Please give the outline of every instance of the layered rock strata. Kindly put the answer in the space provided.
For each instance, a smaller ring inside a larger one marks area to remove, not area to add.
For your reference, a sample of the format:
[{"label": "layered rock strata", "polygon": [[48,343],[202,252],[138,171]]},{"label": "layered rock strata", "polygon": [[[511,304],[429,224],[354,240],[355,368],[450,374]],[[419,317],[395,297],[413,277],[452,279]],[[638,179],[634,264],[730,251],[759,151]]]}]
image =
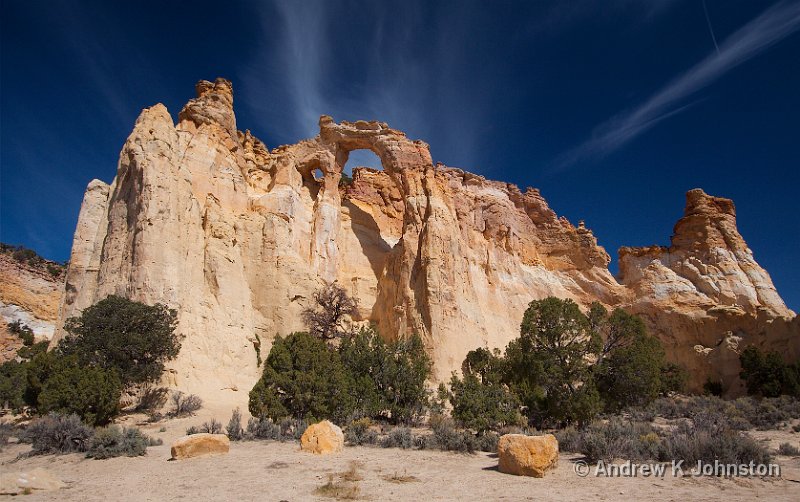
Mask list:
[{"label": "layered rock strata", "polygon": [[[690,237],[673,239],[674,251],[623,249],[621,284],[608,272],[609,256],[588,229],[556,216],[537,190],[519,188],[432,162],[428,146],[380,122],[334,122],[330,116],[321,116],[317,137],[270,150],[249,132],[237,130],[231,82],[220,79],[196,85],[197,96],[182,109],[176,125],[163,104],[144,109],[122,150],[117,175],[111,185],[95,180],[87,189],[78,222],[61,313],[62,320],[113,293],[149,303],[163,302],[179,311],[179,331],[185,336],[182,352],[170,368],[169,384],[211,399],[241,403],[259,375],[255,347],[265,353],[274,337],[302,329],[301,313],[321,285],[335,280],[360,302],[356,322],[373,322],[387,339],[419,333],[433,357],[439,380],[458,367],[467,351],[480,346],[501,347],[517,335],[522,314],[530,301],[552,295],[572,298],[585,306],[596,300],[608,306],[625,306],[643,314],[678,359],[686,356],[683,341],[712,343],[718,329],[694,323],[697,318],[719,319],[724,309],[741,309],[743,317],[781,322],[792,315],[778,296],[766,272],[757,265],[743,241],[727,244],[722,253],[710,241],[739,233],[720,202],[719,218],[706,201],[720,200],[690,191],[691,209],[675,230],[697,233],[707,223],[707,246],[694,246]],[[381,160],[383,171],[356,167],[350,183],[341,177],[351,150],[370,149]],[[690,349],[691,364],[716,375],[714,356]],[[797,345],[797,324],[788,323],[784,343]]]}]

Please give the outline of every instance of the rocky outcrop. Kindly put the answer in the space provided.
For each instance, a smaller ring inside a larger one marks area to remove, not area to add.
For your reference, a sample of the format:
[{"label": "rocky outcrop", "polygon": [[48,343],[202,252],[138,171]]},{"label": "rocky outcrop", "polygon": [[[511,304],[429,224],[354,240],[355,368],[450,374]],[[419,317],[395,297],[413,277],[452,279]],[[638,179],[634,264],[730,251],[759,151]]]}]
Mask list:
[{"label": "rocky outcrop", "polygon": [[[112,293],[148,303],[163,302],[179,311],[179,330],[185,337],[179,358],[171,364],[168,383],[213,401],[241,404],[259,375],[255,347],[265,353],[273,337],[301,329],[301,314],[317,288],[335,280],[360,301],[356,322],[375,323],[384,337],[393,338],[419,333],[434,359],[437,378],[444,379],[459,366],[466,352],[478,346],[502,347],[517,335],[522,314],[530,301],[552,295],[572,298],[584,306],[594,301],[636,309],[655,322],[679,323],[652,313],[665,297],[688,295],[665,281],[666,296],[654,281],[668,280],[692,288],[709,298],[700,309],[727,308],[747,299],[744,316],[782,319],[778,295],[763,288],[769,278],[743,247],[731,248],[724,259],[739,264],[739,276],[719,257],[714,274],[702,272],[710,283],[730,281],[713,297],[672,268],[673,260],[650,275],[648,258],[625,260],[622,285],[608,271],[609,256],[588,229],[556,216],[536,189],[526,190],[432,162],[428,146],[380,122],[334,122],[331,117],[321,116],[317,137],[270,150],[248,131],[237,131],[230,81],[199,82],[195,97],[182,109],[176,126],[163,104],[144,109],[122,150],[116,177],[110,186],[95,180],[89,185],[80,214],[61,313],[62,320]],[[341,177],[351,150],[369,149],[380,158],[383,171],[356,167],[349,182]],[[683,244],[686,263],[711,262],[702,249]],[[694,322],[685,309],[676,309],[683,328]],[[735,222],[719,220],[719,233],[735,231]],[[732,286],[740,278],[752,286]],[[703,222],[700,214],[688,228]],[[675,333],[676,340],[694,337]]]},{"label": "rocky outcrop", "polygon": [[318,423],[310,425],[304,432],[300,440],[301,450],[306,452],[318,454],[325,454],[341,452],[344,447],[344,436],[341,428],[326,420],[324,420]]},{"label": "rocky outcrop", "polygon": [[767,272],[759,266],[737,228],[734,204],[731,200],[707,195],[700,188],[687,192],[684,216],[676,223],[670,247],[622,248],[619,254],[620,282],[632,290],[633,300],[626,308],[645,317],[651,329],[665,344],[669,357],[687,367],[691,375],[690,390],[699,391],[707,380],[722,381],[727,394],[735,395],[744,391],[738,376],[740,369],[738,355],[744,347],[751,345],[770,350],[779,350],[793,360],[800,358],[800,324],[778,294]]},{"label": "rocky outcrop", "polygon": [[171,458],[177,460],[181,460],[200,456],[226,454],[229,452],[230,444],[229,438],[224,434],[197,433],[179,438],[171,445]]},{"label": "rocky outcrop", "polygon": [[59,306],[64,288],[64,274],[62,265],[42,259],[31,252],[32,259],[15,258],[15,254],[19,254],[20,250],[11,246],[3,245],[0,251],[0,363],[15,358],[17,348],[22,346],[21,339],[8,331],[6,325],[17,321],[31,328],[37,341],[50,340],[53,336],[59,315]]},{"label": "rocky outcrop", "polygon": [[557,466],[559,455],[559,449],[557,440],[551,433],[540,436],[531,436],[520,434],[507,434],[500,437],[498,444],[498,468],[500,472],[509,474],[542,478],[548,470]]}]

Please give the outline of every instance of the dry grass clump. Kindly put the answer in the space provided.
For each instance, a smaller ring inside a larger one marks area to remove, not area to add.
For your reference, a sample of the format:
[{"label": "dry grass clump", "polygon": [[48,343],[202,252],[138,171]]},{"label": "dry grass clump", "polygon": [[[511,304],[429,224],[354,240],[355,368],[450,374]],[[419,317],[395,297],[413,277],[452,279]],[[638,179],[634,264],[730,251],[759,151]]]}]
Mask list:
[{"label": "dry grass clump", "polygon": [[356,461],[351,461],[347,470],[336,475],[330,474],[326,483],[315,490],[314,494],[320,496],[332,498],[339,500],[355,500],[361,498],[361,489],[358,481],[363,481],[363,476],[360,471],[364,465],[360,462]]},{"label": "dry grass clump", "polygon": [[413,482],[418,482],[419,480],[418,478],[412,475],[408,475],[405,470],[402,475],[401,475],[396,472],[392,475],[385,475],[381,477],[386,481],[398,484],[401,484]]}]

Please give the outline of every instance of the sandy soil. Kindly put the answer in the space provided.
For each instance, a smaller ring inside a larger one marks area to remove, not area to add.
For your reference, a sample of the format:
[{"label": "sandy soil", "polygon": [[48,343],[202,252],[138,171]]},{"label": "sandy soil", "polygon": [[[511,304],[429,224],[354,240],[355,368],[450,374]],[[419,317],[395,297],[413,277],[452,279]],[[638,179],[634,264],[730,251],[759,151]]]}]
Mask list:
[{"label": "sandy soil", "polygon": [[[730,479],[685,477],[681,478],[614,478],[578,477],[574,471],[574,463],[580,456],[562,453],[558,468],[543,479],[511,476],[498,472],[496,455],[481,453],[469,455],[451,453],[362,447],[347,447],[343,453],[331,456],[317,456],[301,452],[297,443],[258,442],[232,443],[229,455],[169,462],[171,441],[180,436],[188,425],[201,423],[204,419],[196,417],[141,427],[149,434],[164,439],[164,445],[149,448],[145,457],[102,460],[86,459],[83,455],[43,456],[15,460],[17,455],[28,450],[26,445],[9,445],[0,455],[0,468],[3,472],[24,471],[38,467],[47,469],[67,484],[63,490],[25,495],[24,500],[136,501],[199,500],[275,501],[327,500],[314,492],[333,475],[335,480],[358,461],[360,498],[364,500],[584,500],[731,501],[759,499],[800,501],[800,458],[776,457],[783,470],[781,479],[739,478]],[[774,448],[786,439],[798,444],[799,433],[773,432],[755,434]],[[402,483],[389,479],[403,476],[415,478]],[[163,424],[168,428],[165,432],[158,432]]]}]

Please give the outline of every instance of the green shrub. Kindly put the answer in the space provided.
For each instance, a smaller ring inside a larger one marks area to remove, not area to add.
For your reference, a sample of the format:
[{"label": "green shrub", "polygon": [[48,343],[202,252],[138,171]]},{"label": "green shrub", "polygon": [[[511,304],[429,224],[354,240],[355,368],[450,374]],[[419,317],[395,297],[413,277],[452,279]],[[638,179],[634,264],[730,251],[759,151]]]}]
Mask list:
[{"label": "green shrub", "polygon": [[[594,377],[606,411],[616,412],[631,406],[641,406],[651,402],[666,390],[662,381],[662,373],[676,371],[671,366],[667,368],[664,351],[658,339],[647,334],[644,323],[640,317],[631,315],[620,309],[615,309],[609,318],[599,314],[594,320],[599,323],[599,329],[604,335],[603,349],[598,362],[593,369]],[[599,305],[594,307],[596,315],[601,312]]]},{"label": "green shrub", "polygon": [[353,409],[363,416],[374,418],[380,418],[390,407],[387,387],[392,384],[388,381],[391,375],[381,373],[389,357],[389,349],[383,339],[371,328],[362,328],[359,332],[351,336],[343,337],[338,351],[342,364],[349,375],[351,384],[350,394],[353,400]]},{"label": "green shrub", "polygon": [[703,386],[703,390],[705,395],[718,397],[722,395],[724,390],[722,382],[718,380],[713,380],[709,378],[706,381]]},{"label": "green shrub", "polygon": [[774,397],[785,395],[800,397],[800,360],[793,363],[785,363],[780,353],[772,351],[765,354],[755,347],[751,346],[745,349],[740,356],[740,360],[742,368],[740,377],[745,381],[749,394],[758,395],[766,397]]},{"label": "green shrub", "polygon": [[328,348],[325,342],[306,333],[292,333],[285,338],[277,337],[265,362],[262,376],[250,392],[249,401],[249,409],[253,417],[278,419],[289,417],[310,420],[328,418],[341,424],[354,410],[354,401],[350,392],[352,386],[350,375],[345,371],[338,353]]},{"label": "green shrub", "polygon": [[477,442],[475,436],[468,431],[461,430],[457,430],[454,426],[453,422],[449,420],[442,420],[433,427],[433,433],[429,438],[425,445],[425,449],[438,449],[442,451],[450,451],[466,453],[473,453],[477,447]]},{"label": "green shrub", "polygon": [[25,345],[19,348],[17,352],[17,356],[21,361],[26,362],[31,360],[37,355],[46,352],[50,343],[46,340],[44,340],[39,342],[35,342],[30,346]]},{"label": "green shrub", "polygon": [[462,380],[453,373],[450,383],[451,392],[450,401],[453,407],[451,415],[464,426],[482,432],[489,430],[496,430],[507,425],[522,425],[524,420],[519,410],[520,404],[516,396],[502,382],[481,382],[474,374],[465,374]]},{"label": "green shrub", "polygon": [[687,465],[695,464],[700,460],[709,464],[716,460],[724,464],[747,464],[752,461],[757,464],[769,464],[770,456],[766,448],[745,433],[739,432],[719,424],[697,424],[681,423],[662,439],[661,459],[666,461],[671,460],[684,460]]},{"label": "green shrub", "polygon": [[251,417],[248,422],[243,439],[250,440],[258,439],[265,440],[290,441],[299,440],[307,427],[307,423],[302,420],[288,418],[276,423],[271,419],[267,418],[260,419],[255,417]]},{"label": "green shrub", "polygon": [[98,459],[104,459],[123,456],[132,457],[145,455],[147,447],[151,444],[151,439],[136,428],[122,428],[115,425],[107,426],[96,430],[92,439],[91,444],[87,453],[87,457]]},{"label": "green shrub", "polygon": [[345,369],[349,375],[354,409],[369,417],[386,419],[394,423],[414,423],[420,418],[428,404],[428,393],[426,382],[431,373],[432,364],[421,340],[417,335],[385,343],[375,329],[371,327],[361,329],[356,335],[344,337],[338,351]]},{"label": "green shrub", "polygon": [[410,428],[404,427],[396,427],[390,431],[388,435],[383,438],[380,443],[380,446],[384,448],[395,448],[410,449],[414,447],[414,437]]},{"label": "green shrub", "polygon": [[79,452],[87,451],[91,443],[93,432],[92,428],[84,424],[76,414],[67,416],[55,414],[51,414],[45,417],[36,420],[26,427],[20,435],[19,441],[32,444],[32,454],[55,454]]},{"label": "green shrub", "polygon": [[351,422],[344,431],[345,441],[348,445],[360,446],[361,445],[375,445],[378,441],[378,435],[376,431],[371,428],[372,423],[369,418],[364,418]]},{"label": "green shrub", "polygon": [[17,246],[12,253],[12,258],[17,261],[21,263],[26,263],[30,265],[36,265],[44,260],[34,251],[30,249],[26,248],[22,246]]},{"label": "green shrub", "polygon": [[488,430],[496,430],[506,426],[523,425],[525,422],[520,412],[520,401],[503,381],[506,369],[505,361],[500,354],[499,350],[491,351],[485,348],[479,348],[468,353],[462,364],[463,378],[459,378],[455,373],[451,376],[449,398],[452,408],[452,416],[464,426],[478,431],[482,433]]},{"label": "green shrub", "polygon": [[64,270],[64,267],[56,264],[50,263],[48,263],[46,268],[48,272],[51,276],[55,278],[60,277]]},{"label": "green shrub", "polygon": [[497,447],[499,442],[500,434],[490,431],[476,437],[476,449],[480,451],[493,453],[497,453]]},{"label": "green shrub", "polygon": [[26,325],[18,320],[8,324],[8,329],[10,333],[14,334],[20,338],[25,346],[32,346],[34,343],[34,334],[32,330]]},{"label": "green shrub", "polygon": [[25,396],[27,388],[27,364],[18,362],[15,360],[11,360],[0,365],[0,407],[12,409],[19,412],[26,405]]},{"label": "green shrub", "polygon": [[42,385],[38,398],[38,410],[41,414],[53,412],[64,414],[75,414],[91,425],[103,425],[108,423],[118,414],[122,385],[116,371],[90,366],[81,366],[75,357],[62,357],[57,360],[52,372]]},{"label": "green shrub", "polygon": [[0,421],[0,452],[7,445],[11,436],[15,434],[16,428],[12,422],[4,421]]},{"label": "green shrub", "polygon": [[115,296],[110,296],[96,304],[83,310],[81,316],[68,319],[64,326],[68,334],[58,345],[59,354],[76,356],[82,366],[93,366],[117,371],[124,386],[157,381],[163,373],[165,362],[176,357],[180,349],[180,339],[174,332],[177,322],[177,313],[161,304],[152,306]]},{"label": "green shrub", "polygon": [[606,422],[595,421],[580,431],[576,438],[574,432],[568,432],[564,438],[567,444],[563,448],[577,451],[585,455],[590,462],[601,460],[609,462],[618,459],[637,461],[656,460],[659,456],[660,438],[649,424],[626,421],[618,418],[613,418]]},{"label": "green shrub", "polygon": [[589,360],[598,356],[602,346],[600,336],[592,330],[589,320],[572,300],[550,297],[543,300],[532,301],[523,316],[520,337],[512,341],[505,350],[509,373],[507,378],[512,390],[520,399],[530,420],[539,425],[547,423],[560,424],[589,421],[601,410],[601,401],[591,375]]},{"label": "green shrub", "polygon": [[232,415],[226,428],[226,432],[228,436],[231,441],[238,441],[243,439],[244,435],[244,430],[242,427],[242,416],[238,407],[232,413]]}]

